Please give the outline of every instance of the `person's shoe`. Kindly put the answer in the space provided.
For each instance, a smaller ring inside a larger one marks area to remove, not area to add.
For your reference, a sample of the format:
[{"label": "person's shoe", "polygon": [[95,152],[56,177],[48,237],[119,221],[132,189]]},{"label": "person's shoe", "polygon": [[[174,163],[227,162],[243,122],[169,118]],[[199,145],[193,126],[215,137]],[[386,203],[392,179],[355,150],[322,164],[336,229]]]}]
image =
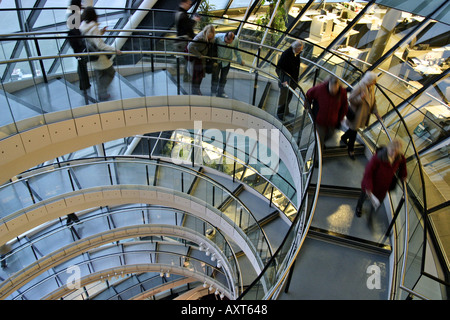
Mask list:
[{"label": "person's shoe", "polygon": [[357,217],[361,217],[362,213],[361,208],[356,208],[355,212]]},{"label": "person's shoe", "polygon": [[353,151],[348,151],[348,156],[349,154],[350,159],[355,160],[355,156]]},{"label": "person's shoe", "polygon": [[218,97],[227,98],[229,98],[229,96],[225,93],[224,92],[222,93],[217,94]]}]

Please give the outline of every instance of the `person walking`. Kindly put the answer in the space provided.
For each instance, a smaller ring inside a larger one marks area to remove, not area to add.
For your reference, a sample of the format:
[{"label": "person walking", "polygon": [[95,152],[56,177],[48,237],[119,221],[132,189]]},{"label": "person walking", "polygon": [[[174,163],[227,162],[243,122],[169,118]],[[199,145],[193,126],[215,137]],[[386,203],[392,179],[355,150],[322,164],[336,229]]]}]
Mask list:
[{"label": "person walking", "polygon": [[[79,29],[79,18],[81,21],[81,9],[82,7],[81,0],[71,0],[69,10],[72,10],[72,15],[68,19],[68,24],[69,28],[68,35],[68,41],[74,53],[81,53],[84,51],[85,47],[84,41],[81,36],[82,36],[81,32]],[[76,57],[77,61],[77,71],[79,78],[79,86],[80,90],[85,91],[91,87],[88,71],[87,62],[87,57],[83,56],[78,56],[80,57]],[[73,19],[72,21],[69,19]]]},{"label": "person walking", "polygon": [[[192,5],[192,0],[181,0],[179,4],[178,10],[175,14],[175,24],[177,32],[177,39],[175,42],[175,46],[174,50],[180,52],[185,52],[188,44],[195,36],[194,27],[199,20],[200,22],[200,17],[196,14],[191,18],[188,13],[188,11]],[[190,77],[187,68],[187,63],[183,64],[184,71],[183,76],[183,80],[186,82],[190,81]]]},{"label": "person walking", "polygon": [[311,88],[306,92],[305,107],[306,109],[311,111],[316,124],[321,146],[321,150],[323,150],[325,146],[325,142],[334,134],[336,128],[339,127],[341,122],[347,113],[348,109],[348,102],[346,89],[342,87],[340,80],[334,76],[329,76],[327,80],[322,83]]},{"label": "person walking", "polygon": [[205,71],[206,57],[210,51],[215,39],[215,29],[213,25],[207,25],[200,33],[195,36],[193,40],[188,45],[188,52],[194,56],[190,56],[189,63],[190,65],[189,70],[192,75],[192,94],[198,95],[202,95],[200,88],[201,83],[205,75]]},{"label": "person walking", "polygon": [[[116,50],[113,46],[107,45],[100,37],[106,32],[106,27],[100,30],[99,26],[97,13],[93,7],[86,7],[83,12],[81,18],[82,21],[80,27],[81,33],[85,36],[99,36],[96,38],[86,38],[86,47],[94,48],[95,51],[112,51],[117,53],[115,54],[121,54],[121,50]],[[99,55],[97,60],[93,61],[90,61],[91,66],[94,70],[97,85],[98,99],[101,101],[107,100],[110,96],[107,91],[108,87],[114,78],[115,70],[113,66],[112,57],[108,59],[107,55]]]},{"label": "person walking", "polygon": [[279,90],[280,88],[278,103],[277,116],[282,122],[286,116],[290,116],[289,109],[289,104],[292,98],[293,92],[288,88],[291,87],[294,91],[298,86],[298,81],[300,70],[300,54],[304,47],[302,40],[296,40],[291,45],[291,46],[282,53],[276,67],[276,72],[279,78]]},{"label": "person walking", "polygon": [[349,108],[346,122],[348,126],[348,130],[341,137],[341,141],[348,146],[348,154],[351,159],[355,161],[354,150],[354,146],[356,139],[358,129],[366,127],[368,125],[371,114],[375,114],[379,119],[375,95],[375,87],[377,76],[374,72],[367,72],[353,89],[348,98],[349,104]]},{"label": "person walking", "polygon": [[361,184],[361,192],[357,204],[355,212],[357,217],[361,217],[362,213],[362,208],[364,201],[368,198],[370,199],[375,210],[377,209],[385,197],[388,191],[394,189],[396,180],[393,178],[398,171],[398,177],[401,181],[405,181],[407,174],[406,162],[405,158],[401,152],[402,148],[401,140],[395,139],[385,147],[380,148],[372,157],[368,164],[366,166]]},{"label": "person walking", "polygon": [[[239,45],[239,40],[232,31],[225,33],[220,33],[215,36],[215,42],[217,46],[217,57],[229,60],[233,60],[233,52],[237,60],[237,63],[244,65],[242,58],[239,51],[237,50]],[[226,84],[227,78],[228,73],[230,69],[230,62],[221,60],[218,60],[217,63],[214,63],[212,74],[211,94],[215,96],[216,92],[218,97],[228,98],[228,95],[224,92],[224,88]]]},{"label": "person walking", "polygon": [[183,40],[184,47],[179,51],[184,51],[185,47],[188,43],[184,40],[192,40],[195,36],[194,27],[199,20],[200,22],[200,17],[196,14],[191,18],[188,13],[188,11],[192,5],[192,0],[181,0],[179,4],[178,10],[175,15],[175,22],[177,33],[177,37]]}]

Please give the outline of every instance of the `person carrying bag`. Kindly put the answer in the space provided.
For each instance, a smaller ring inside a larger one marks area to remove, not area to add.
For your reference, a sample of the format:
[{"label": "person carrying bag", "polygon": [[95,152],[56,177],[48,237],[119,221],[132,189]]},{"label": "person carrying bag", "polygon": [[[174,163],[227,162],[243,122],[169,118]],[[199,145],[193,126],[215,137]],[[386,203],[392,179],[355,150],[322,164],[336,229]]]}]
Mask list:
[{"label": "person carrying bag", "polygon": [[[87,52],[110,51],[116,52],[116,54],[121,54],[121,51],[105,43],[101,37],[107,28],[99,29],[97,19],[97,15],[93,7],[86,7],[81,17],[82,23],[81,21],[80,30],[84,36],[99,36],[97,37],[90,37],[85,39],[86,50]],[[112,56],[106,54],[104,55],[99,55],[94,59],[95,55],[89,56],[88,60],[91,66],[94,70],[97,85],[98,99],[101,101],[107,100],[110,96],[107,91],[107,90],[115,75],[115,71],[112,60]]]},{"label": "person carrying bag", "polygon": [[375,95],[375,86],[377,78],[376,74],[372,72],[367,72],[360,81],[354,88],[349,96],[349,108],[346,116],[347,120],[348,130],[341,137],[341,141],[348,146],[348,154],[351,159],[355,161],[354,150],[354,146],[356,139],[358,129],[366,127],[369,122],[370,116],[372,113],[379,117]]}]

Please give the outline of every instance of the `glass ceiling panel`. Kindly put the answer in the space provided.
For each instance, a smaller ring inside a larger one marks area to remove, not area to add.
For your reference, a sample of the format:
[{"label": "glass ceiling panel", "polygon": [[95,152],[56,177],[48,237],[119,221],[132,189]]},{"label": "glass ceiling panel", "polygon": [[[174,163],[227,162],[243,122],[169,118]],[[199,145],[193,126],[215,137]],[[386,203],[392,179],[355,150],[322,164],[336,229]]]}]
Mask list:
[{"label": "glass ceiling panel", "polygon": [[100,7],[117,8],[125,8],[126,4],[126,0],[99,0],[95,2],[95,7]]},{"label": "glass ceiling panel", "polygon": [[[215,1],[211,1],[211,5],[215,5],[214,6],[213,10],[224,10],[227,5],[229,1],[227,0],[213,0]],[[247,7],[248,5],[248,0],[247,3],[245,6]]]},{"label": "glass ceiling panel", "polygon": [[[36,28],[49,25],[53,25],[64,22],[66,21],[67,17],[66,9],[55,9],[51,10],[43,10],[41,11],[37,20],[33,27]],[[61,7],[62,3],[62,0],[47,0],[45,4],[44,8],[57,7]]]},{"label": "glass ceiling panel", "polygon": [[444,23],[449,24],[450,24],[450,3],[449,3],[445,6],[444,6],[442,10],[436,14],[433,18]]},{"label": "glass ceiling panel", "polygon": [[435,0],[431,1],[417,0],[378,0],[377,3],[380,4],[391,7],[408,12],[413,13],[424,16],[428,16],[430,14],[435,10],[441,5],[448,0]]},{"label": "glass ceiling panel", "polygon": [[234,0],[231,5],[230,8],[247,8],[251,2],[252,4],[253,2],[254,1],[245,0]]},{"label": "glass ceiling panel", "polygon": [[[20,31],[20,28],[19,23],[17,17],[17,12],[15,11],[2,11],[1,14],[2,15],[2,19],[0,19],[0,23],[1,33],[10,33]],[[1,9],[6,8],[15,8],[15,1],[13,0],[4,0],[0,2],[0,7]]]}]

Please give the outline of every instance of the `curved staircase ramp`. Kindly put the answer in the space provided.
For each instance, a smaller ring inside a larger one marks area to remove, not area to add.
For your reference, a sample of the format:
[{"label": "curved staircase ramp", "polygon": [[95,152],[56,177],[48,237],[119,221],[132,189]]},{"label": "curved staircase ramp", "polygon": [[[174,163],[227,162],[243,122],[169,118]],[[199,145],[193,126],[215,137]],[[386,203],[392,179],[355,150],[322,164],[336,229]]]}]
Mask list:
[{"label": "curved staircase ramp", "polygon": [[[61,291],[74,290],[71,281],[72,272],[68,271],[78,267],[80,279],[87,278],[91,281],[105,275],[113,267],[115,275],[121,273],[121,268],[127,265],[139,266],[150,271],[183,274],[190,274],[199,280],[205,281],[204,276],[221,285],[221,289],[230,297],[234,297],[238,288],[234,275],[226,258],[214,244],[201,235],[181,227],[155,224],[117,228],[75,241],[75,242],[39,259],[11,276],[2,283],[2,295],[3,299],[15,291],[14,287],[19,287],[18,296],[30,299],[41,299],[55,291]],[[119,245],[117,241],[136,238],[153,237],[151,236],[183,239],[194,242],[202,242],[216,258],[212,259],[204,251],[199,260],[188,253],[190,246],[165,241],[124,241]]]},{"label": "curved staircase ramp", "polygon": [[[171,188],[173,194],[174,186],[178,185],[180,187],[174,189],[182,189],[178,182],[184,179],[180,179],[179,174],[180,168],[172,165],[166,166],[154,162],[150,165],[145,162],[145,171],[138,169],[137,162],[141,162],[143,166],[142,159],[136,162],[121,161],[112,163],[96,163],[92,164],[81,161],[81,164],[76,165],[76,161],[73,167],[62,168],[60,173],[44,170],[41,174],[31,175],[26,178],[27,184],[34,195],[34,202],[37,199],[46,204],[45,206],[48,213],[48,205],[53,206],[58,202],[53,196],[55,191],[55,185],[58,192],[70,192],[74,186],[80,187],[85,186],[88,188],[94,189],[98,186],[110,183],[112,178],[117,183],[124,183],[124,189],[130,186],[131,181],[139,182],[141,179],[143,184],[159,185],[161,182],[164,187],[171,178],[173,182],[165,186]],[[243,219],[242,210],[243,206],[240,202],[238,195],[254,206],[259,202],[259,210],[265,206],[261,206],[261,202],[255,194],[242,189],[242,184],[238,189],[233,191],[232,196],[226,196],[222,193],[217,193],[215,198],[217,202],[215,206],[221,209],[224,213],[230,217],[235,216],[239,213],[239,219],[233,217],[233,222],[240,222],[240,227],[250,232],[247,236],[254,239],[253,233],[258,232],[257,223],[256,221],[250,225],[250,215]],[[200,183],[197,182],[195,188],[188,187],[197,179],[197,176],[188,179],[186,173],[185,188],[194,196],[199,197],[206,201],[209,200],[204,198],[208,193],[208,185],[205,179],[200,179]],[[283,226],[287,228],[286,223],[279,220],[277,224],[272,224],[271,233],[280,239],[280,229],[273,226]],[[122,193],[113,192],[108,198],[110,198],[114,195],[122,201],[127,201],[131,195],[124,196],[124,192],[132,193],[132,190],[120,190]],[[43,212],[42,207],[31,210],[22,210],[27,213],[27,217],[32,217],[39,212]],[[17,215],[14,219],[10,220],[11,226],[17,223],[29,221]],[[95,196],[83,192],[84,200],[90,197],[98,201]],[[273,209],[267,205],[266,213],[269,214],[273,213]],[[68,208],[64,208],[64,213],[59,212],[59,215],[68,213],[75,210],[68,210]],[[70,178],[74,180],[61,182],[61,177]],[[24,182],[19,180],[15,182],[20,186]],[[103,175],[108,172],[113,174],[110,177]],[[152,176],[151,184],[146,177]],[[40,202],[32,206],[38,207]],[[24,228],[24,230],[29,230],[30,226]],[[50,218],[45,213],[45,219]],[[258,252],[264,252],[264,250],[258,249]],[[71,197],[73,201],[77,196]],[[217,186],[216,193],[220,190]],[[255,241],[260,245],[260,240]],[[148,170],[151,166],[154,170]],[[246,282],[252,282],[247,278]],[[260,215],[263,212],[257,211]],[[173,175],[178,172],[178,176]],[[118,185],[119,189],[123,187]],[[258,235],[256,239],[261,238]],[[48,183],[51,179],[52,183]],[[65,203],[68,203],[66,198]]]}]

